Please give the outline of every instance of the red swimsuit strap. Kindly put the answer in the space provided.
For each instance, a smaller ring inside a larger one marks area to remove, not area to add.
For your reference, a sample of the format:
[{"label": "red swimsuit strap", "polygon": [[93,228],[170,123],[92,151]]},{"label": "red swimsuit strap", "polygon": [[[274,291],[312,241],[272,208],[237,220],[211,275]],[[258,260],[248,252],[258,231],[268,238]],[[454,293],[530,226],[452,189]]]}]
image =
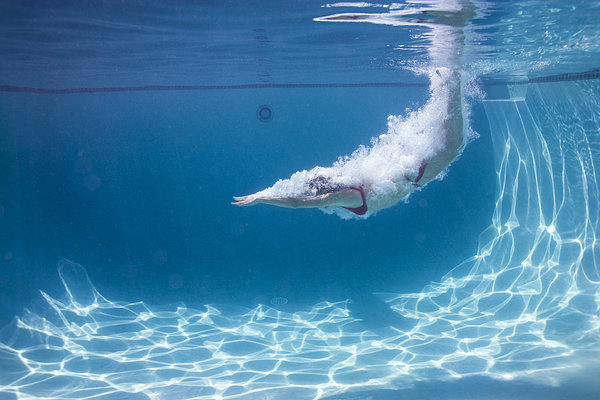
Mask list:
[{"label": "red swimsuit strap", "polygon": [[359,187],[348,187],[351,189],[359,191],[361,195],[363,203],[360,207],[352,208],[346,207],[342,207],[358,215],[364,215],[368,210],[368,209],[365,196],[363,187],[361,186],[357,186]]},{"label": "red swimsuit strap", "polygon": [[423,162],[424,163],[421,163],[418,173],[418,175],[414,181],[407,177],[406,178],[409,182],[413,182],[411,183],[416,187],[421,187],[421,185],[417,183],[421,180],[425,172],[425,170],[428,164]]},{"label": "red swimsuit strap", "polygon": [[428,164],[426,163],[422,163],[420,166],[417,178],[415,179],[415,183],[418,183],[423,176],[426,168]]}]

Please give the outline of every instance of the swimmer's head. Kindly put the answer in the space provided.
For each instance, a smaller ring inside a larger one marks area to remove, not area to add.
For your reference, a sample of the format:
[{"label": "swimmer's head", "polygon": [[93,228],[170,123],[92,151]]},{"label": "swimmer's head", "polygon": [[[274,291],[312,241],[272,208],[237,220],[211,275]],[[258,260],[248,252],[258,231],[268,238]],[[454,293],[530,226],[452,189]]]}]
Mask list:
[{"label": "swimmer's head", "polygon": [[318,175],[313,178],[307,182],[307,187],[311,195],[321,195],[329,193],[333,193],[343,189],[343,186],[334,182],[332,182],[331,178],[328,178],[321,175]]}]

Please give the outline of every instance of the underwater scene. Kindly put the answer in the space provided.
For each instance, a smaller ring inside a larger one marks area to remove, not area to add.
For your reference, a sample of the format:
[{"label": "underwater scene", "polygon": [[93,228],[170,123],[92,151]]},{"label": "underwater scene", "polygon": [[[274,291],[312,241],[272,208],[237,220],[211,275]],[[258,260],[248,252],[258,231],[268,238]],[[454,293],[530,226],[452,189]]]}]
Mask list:
[{"label": "underwater scene", "polygon": [[147,400],[180,399],[340,399],[535,399],[600,399],[600,1],[562,1],[408,0],[392,3],[301,1],[32,1],[0,1],[0,369],[0,400],[31,399]]}]

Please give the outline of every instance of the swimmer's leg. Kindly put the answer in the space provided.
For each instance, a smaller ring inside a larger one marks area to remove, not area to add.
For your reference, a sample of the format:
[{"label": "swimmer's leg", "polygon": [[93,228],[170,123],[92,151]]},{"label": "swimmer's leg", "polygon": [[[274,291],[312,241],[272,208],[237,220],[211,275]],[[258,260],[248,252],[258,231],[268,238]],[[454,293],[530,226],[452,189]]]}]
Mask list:
[{"label": "swimmer's leg", "polygon": [[443,137],[445,141],[444,149],[430,158],[423,160],[421,166],[425,165],[424,171],[419,170],[419,186],[423,186],[434,179],[456,159],[461,153],[464,147],[465,143],[463,132],[462,95],[461,94],[461,76],[459,71],[446,68],[439,68],[436,73],[444,86],[437,94],[433,94],[433,96],[443,95],[447,96],[446,101],[445,112],[447,116],[442,126],[443,132]]}]

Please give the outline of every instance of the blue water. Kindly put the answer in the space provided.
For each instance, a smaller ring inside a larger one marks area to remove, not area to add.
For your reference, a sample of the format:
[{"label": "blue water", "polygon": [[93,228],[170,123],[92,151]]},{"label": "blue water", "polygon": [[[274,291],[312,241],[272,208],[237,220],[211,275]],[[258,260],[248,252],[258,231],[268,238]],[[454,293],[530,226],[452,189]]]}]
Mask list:
[{"label": "blue water", "polygon": [[[467,31],[462,68],[470,81],[471,129],[477,134],[441,181],[435,181],[399,204],[366,219],[346,220],[315,210],[292,210],[261,205],[249,208],[231,207],[232,196],[255,192],[296,171],[332,163],[386,130],[386,117],[417,109],[428,100],[427,77],[413,73],[428,62],[427,48],[432,45],[428,26],[316,22],[314,18],[341,13],[393,13],[390,7],[325,6],[322,2],[260,2],[239,3],[79,2],[0,3],[0,182],[0,398],[197,399],[335,398],[340,399],[447,398],[537,399],[596,398],[600,336],[600,283],[598,235],[599,79],[579,79],[527,84],[526,80],[598,69],[600,2],[480,3]],[[145,86],[204,85],[212,89],[104,92],[94,89]],[[265,122],[256,117],[260,106],[269,105],[273,118]],[[79,93],[37,93],[37,89],[74,89]]]}]

